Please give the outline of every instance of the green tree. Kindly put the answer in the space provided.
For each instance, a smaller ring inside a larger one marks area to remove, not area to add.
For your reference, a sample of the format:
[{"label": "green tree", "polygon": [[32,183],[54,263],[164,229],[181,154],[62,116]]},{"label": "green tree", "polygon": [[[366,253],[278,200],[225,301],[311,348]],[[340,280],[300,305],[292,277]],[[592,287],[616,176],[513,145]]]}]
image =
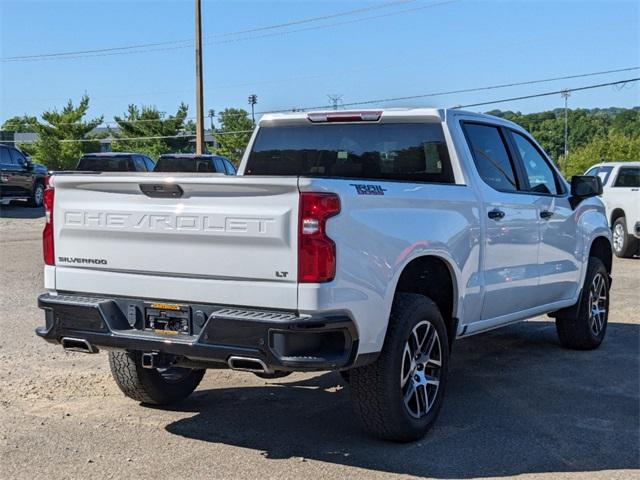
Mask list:
[{"label": "green tree", "polygon": [[218,114],[220,126],[214,134],[218,145],[216,153],[226,157],[233,163],[238,166],[249,140],[254,127],[247,111],[241,109],[227,108]]},{"label": "green tree", "polygon": [[15,116],[8,119],[4,122],[0,128],[3,132],[18,133],[22,133],[31,132],[32,128],[30,127],[30,123],[36,121],[36,117],[31,117],[24,115],[26,116]]},{"label": "green tree", "polygon": [[563,164],[562,169],[566,178],[570,178],[573,175],[581,175],[591,166],[602,161],[637,161],[640,157],[640,136],[630,137],[616,133],[611,133],[605,137],[601,136],[595,137],[589,144],[570,152]]},{"label": "green tree", "polygon": [[76,107],[70,99],[61,111],[55,109],[42,113],[41,117],[42,121],[38,121],[35,117],[25,117],[30,128],[38,135],[38,139],[31,145],[21,146],[33,157],[36,162],[41,163],[53,170],[74,168],[81,154],[98,151],[100,147],[99,142],[91,141],[91,132],[104,121],[102,116],[87,121],[83,120],[89,107],[89,97],[85,94]]},{"label": "green tree", "polygon": [[175,114],[164,118],[155,106],[137,106],[131,103],[124,115],[114,117],[119,128],[110,131],[115,140],[112,144],[112,151],[133,151],[143,153],[155,159],[161,154],[166,153],[189,152],[192,148],[190,142],[192,138],[185,130],[185,121],[189,107],[182,102]]}]

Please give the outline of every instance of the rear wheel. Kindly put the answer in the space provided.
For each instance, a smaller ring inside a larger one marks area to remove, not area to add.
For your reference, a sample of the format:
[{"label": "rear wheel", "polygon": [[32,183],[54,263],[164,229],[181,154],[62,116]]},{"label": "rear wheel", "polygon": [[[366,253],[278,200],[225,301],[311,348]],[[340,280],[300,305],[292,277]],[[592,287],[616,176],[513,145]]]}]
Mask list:
[{"label": "rear wheel", "polygon": [[425,435],[435,422],[442,404],[447,378],[449,355],[447,333],[444,322],[436,304],[427,297],[414,294],[396,294],[388,329],[383,348],[377,360],[371,364],[350,370],[350,385],[353,407],[364,427],[371,434],[381,439],[403,442],[416,440]]},{"label": "rear wheel", "polygon": [[638,250],[638,241],[634,236],[627,234],[626,217],[620,217],[615,220],[612,227],[613,245],[613,249],[616,256],[622,258],[629,258],[634,256]]},{"label": "rear wheel", "polygon": [[135,351],[118,352],[109,352],[109,360],[112,376],[123,393],[128,397],[146,404],[167,405],[175,403],[185,399],[193,392],[202,379],[205,372],[205,369],[192,369],[172,366],[165,368],[143,368],[142,363],[142,352]]},{"label": "rear wheel", "polygon": [[602,261],[596,257],[590,257],[584,284],[578,307],[571,316],[557,316],[556,321],[556,329],[561,343],[564,347],[579,350],[588,350],[597,348],[603,340],[606,333],[608,318],[609,294],[609,275]]}]

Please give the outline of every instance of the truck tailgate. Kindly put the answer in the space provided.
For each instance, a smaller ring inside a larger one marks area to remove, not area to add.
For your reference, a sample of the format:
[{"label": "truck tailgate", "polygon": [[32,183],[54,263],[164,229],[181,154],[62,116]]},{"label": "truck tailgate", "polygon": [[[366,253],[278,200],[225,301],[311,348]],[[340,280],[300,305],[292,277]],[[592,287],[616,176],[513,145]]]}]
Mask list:
[{"label": "truck tailgate", "polygon": [[[297,309],[297,229],[298,191],[297,178],[234,177],[214,175],[177,174],[169,177],[165,174],[123,174],[99,175],[54,175],[52,183],[55,189],[54,227],[56,267],[55,289],[62,290],[192,301]],[[164,191],[172,185],[177,185],[183,193],[178,198],[162,197]]]}]

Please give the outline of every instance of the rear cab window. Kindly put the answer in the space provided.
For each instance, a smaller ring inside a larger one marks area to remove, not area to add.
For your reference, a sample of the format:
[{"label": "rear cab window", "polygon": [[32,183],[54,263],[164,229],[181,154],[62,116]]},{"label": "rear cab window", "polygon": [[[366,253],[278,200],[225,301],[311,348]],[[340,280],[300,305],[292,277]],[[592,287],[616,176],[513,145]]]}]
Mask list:
[{"label": "rear cab window", "polygon": [[98,156],[86,156],[81,158],[77,166],[76,170],[81,171],[111,172],[124,171],[134,171],[132,164],[131,157],[127,156],[102,157]]},{"label": "rear cab window", "polygon": [[299,176],[330,178],[352,178],[415,182],[454,183],[454,177],[441,123],[329,123],[320,125],[279,125],[260,127],[247,161],[244,175]]},{"label": "rear cab window", "polygon": [[160,157],[157,162],[154,168],[154,172],[179,172],[202,173],[217,173],[213,166],[212,158],[167,157]]}]

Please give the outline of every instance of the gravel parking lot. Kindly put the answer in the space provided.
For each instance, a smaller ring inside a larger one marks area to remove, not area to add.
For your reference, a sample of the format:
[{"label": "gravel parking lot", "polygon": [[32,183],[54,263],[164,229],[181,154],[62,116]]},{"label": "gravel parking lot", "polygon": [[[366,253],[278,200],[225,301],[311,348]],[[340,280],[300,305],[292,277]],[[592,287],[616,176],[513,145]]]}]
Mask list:
[{"label": "gravel parking lot", "polygon": [[196,392],[186,402],[172,409],[146,408],[124,397],[110,378],[107,356],[68,353],[37,338],[32,330],[43,322],[43,315],[36,305],[36,297],[42,290],[41,232],[43,211],[13,206],[3,208],[0,215],[0,333],[0,477],[15,479],[88,477],[95,478],[381,478],[385,477],[482,478],[524,475],[533,478],[640,478],[640,354],[640,259],[615,260],[609,329],[603,347],[593,352],[576,352],[560,349],[552,320],[543,317],[455,343],[449,387],[443,412],[436,426],[423,441],[405,446],[371,440],[362,433],[349,409],[348,388],[337,374],[295,374],[281,380],[265,381],[252,375],[222,370],[210,370]]}]

